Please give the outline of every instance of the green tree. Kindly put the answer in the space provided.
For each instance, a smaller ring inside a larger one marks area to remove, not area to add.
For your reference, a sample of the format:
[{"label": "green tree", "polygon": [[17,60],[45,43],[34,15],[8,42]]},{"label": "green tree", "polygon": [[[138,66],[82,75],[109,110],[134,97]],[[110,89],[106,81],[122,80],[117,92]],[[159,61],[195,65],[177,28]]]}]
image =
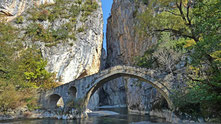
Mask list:
[{"label": "green tree", "polygon": [[191,54],[192,61],[191,64],[194,69],[198,72],[189,76],[191,80],[191,85],[198,95],[199,101],[201,105],[202,111],[205,116],[217,116],[221,117],[221,107],[219,106],[221,103],[221,63],[220,59],[221,55],[221,34],[220,36],[221,28],[221,1],[217,0],[200,0],[195,3],[195,9],[193,10],[194,18],[194,23],[195,33],[200,36],[198,42],[190,48],[193,52]]},{"label": "green tree", "polygon": [[164,32],[170,32],[172,37],[176,37],[185,38],[185,42],[183,46],[186,49],[190,59],[189,66],[189,74],[187,74],[189,81],[189,86],[186,91],[189,91],[186,93],[181,95],[178,100],[185,99],[181,104],[176,104],[184,110],[191,109],[191,105],[194,110],[198,110],[196,104],[200,105],[202,113],[206,116],[212,117],[217,116],[221,117],[221,107],[219,107],[221,103],[221,33],[221,0],[154,0],[152,1],[148,1],[148,6],[145,12],[137,16],[140,22],[138,26],[143,36],[151,35],[153,33],[161,35],[163,31]]},{"label": "green tree", "polygon": [[[39,50],[29,48],[29,49],[23,51],[23,52],[21,55],[21,56],[18,61],[19,61],[19,71],[24,74],[21,75],[23,75],[23,79],[27,82],[24,83],[31,84],[35,87],[41,87],[47,89],[49,89],[56,86],[56,84],[53,80],[54,75],[53,73],[49,73],[45,68],[47,64],[47,61],[42,58],[40,51],[37,51]],[[49,86],[51,87],[48,87]]]},{"label": "green tree", "polygon": [[[18,107],[28,106],[31,110],[37,106],[36,91],[40,89],[48,89],[57,86],[54,80],[54,74],[50,73],[44,69],[48,62],[42,58],[41,53],[36,49],[32,48],[24,48],[22,44],[20,39],[17,37],[17,33],[15,28],[10,25],[10,23],[1,23],[0,27],[0,103],[1,109],[0,107],[0,112],[5,111],[9,109],[14,109]],[[12,95],[9,98],[8,94]]]},{"label": "green tree", "polygon": [[146,11],[141,14],[137,16],[140,22],[139,25],[139,29],[140,29],[142,33],[147,34],[154,32],[170,32],[177,36],[180,36],[193,39],[197,41],[198,41],[199,37],[195,32],[193,26],[193,13],[192,15],[193,4],[192,0],[153,0],[148,2],[148,5]]}]

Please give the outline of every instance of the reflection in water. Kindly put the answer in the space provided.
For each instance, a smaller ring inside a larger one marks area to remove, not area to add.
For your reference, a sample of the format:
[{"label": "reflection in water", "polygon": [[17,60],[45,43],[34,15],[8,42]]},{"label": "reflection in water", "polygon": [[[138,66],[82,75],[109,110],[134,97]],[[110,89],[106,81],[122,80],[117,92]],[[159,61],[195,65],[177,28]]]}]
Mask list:
[{"label": "reflection in water", "polygon": [[128,114],[128,112],[126,108],[116,108],[112,109],[101,109],[104,110],[113,111],[121,114],[118,115],[102,117],[92,116],[88,118],[84,119],[70,120],[65,120],[49,119],[45,119],[27,120],[21,120],[8,122],[4,122],[4,124],[143,124],[160,123],[165,123],[165,120],[160,118],[152,117],[150,117],[146,115],[134,115]]}]

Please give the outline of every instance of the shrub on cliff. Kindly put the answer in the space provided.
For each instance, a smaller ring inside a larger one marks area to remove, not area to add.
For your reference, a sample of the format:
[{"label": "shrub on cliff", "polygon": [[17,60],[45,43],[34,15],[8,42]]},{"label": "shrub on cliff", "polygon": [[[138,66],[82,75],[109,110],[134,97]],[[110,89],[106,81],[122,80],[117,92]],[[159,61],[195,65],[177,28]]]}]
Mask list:
[{"label": "shrub on cliff", "polygon": [[22,107],[26,106],[30,109],[36,108],[37,104],[36,94],[37,96],[36,90],[43,89],[49,89],[53,88],[57,86],[57,84],[54,80],[55,78],[53,73],[50,73],[44,69],[47,63],[47,61],[43,60],[41,56],[37,51],[33,49],[29,49],[25,50],[21,53],[19,57],[14,57],[9,54],[4,54],[7,49],[4,48],[0,50],[3,54],[0,54],[0,66],[1,64],[0,71],[0,101],[1,111],[5,111],[9,109],[14,109],[18,107]]},{"label": "shrub on cliff", "polygon": [[23,74],[23,78],[26,82],[24,83],[28,83],[33,84],[34,87],[41,87],[45,89],[49,89],[55,87],[56,85],[57,84],[53,81],[54,75],[53,73],[49,73],[45,68],[47,64],[47,61],[42,58],[40,51],[34,49],[28,48],[30,49],[25,50],[21,55],[18,61],[19,62],[19,66],[18,71],[22,72]]},{"label": "shrub on cliff", "polygon": [[0,110],[1,112],[5,112],[10,109],[15,109],[19,107],[22,107],[29,106],[30,109],[36,107],[37,105],[37,100],[35,96],[36,95],[35,90],[25,89],[19,90],[12,84],[2,81],[0,81],[0,106],[1,106]]},{"label": "shrub on cliff", "polygon": [[14,27],[10,24],[3,22],[0,21],[0,42],[11,41],[12,41],[17,37],[16,32],[17,32],[15,27]]},{"label": "shrub on cliff", "polygon": [[[8,24],[2,24],[0,30],[2,31],[0,34],[1,35],[0,39],[0,101],[1,111],[5,111],[9,109],[14,109],[18,107],[22,107],[27,106],[31,109],[35,108],[37,103],[36,94],[36,90],[41,89],[49,89],[57,86],[54,80],[54,74],[50,73],[44,69],[48,62],[42,58],[40,51],[34,48],[24,48],[19,38],[17,38],[17,31]],[[9,33],[12,32],[11,36],[10,38]]]}]

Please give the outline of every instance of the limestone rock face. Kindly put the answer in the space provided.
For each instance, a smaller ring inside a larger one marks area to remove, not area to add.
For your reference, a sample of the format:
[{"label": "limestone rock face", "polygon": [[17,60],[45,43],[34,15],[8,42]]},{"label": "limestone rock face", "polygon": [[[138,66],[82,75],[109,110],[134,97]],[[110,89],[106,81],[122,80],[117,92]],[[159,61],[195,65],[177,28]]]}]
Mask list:
[{"label": "limestone rock face", "polygon": [[[84,32],[76,34],[76,41],[69,39],[63,43],[59,43],[50,47],[47,47],[46,43],[39,41],[35,41],[34,44],[37,44],[40,48],[42,52],[44,58],[48,59],[48,64],[47,69],[51,72],[56,72],[60,82],[65,83],[69,82],[78,78],[82,76],[90,75],[98,72],[100,67],[100,59],[102,47],[103,35],[103,20],[102,15],[101,2],[98,0],[99,6],[97,10],[90,15],[84,23],[80,21],[78,16],[77,21],[76,27],[78,28],[84,25],[87,29]],[[27,28],[29,25],[33,21],[27,19],[31,16],[24,11],[34,5],[38,6],[42,4],[57,4],[52,0],[40,0],[36,1],[31,5],[26,3],[31,1],[24,0],[22,1],[18,0],[1,0],[0,5],[0,11],[9,17],[12,16],[16,16],[21,15],[21,11],[25,21],[21,24],[14,24],[18,29]],[[59,29],[62,25],[70,22],[70,18],[59,18],[50,23],[48,20],[36,22],[41,25],[46,29],[51,26],[55,30]],[[25,44],[29,46],[32,44],[27,37]],[[21,4],[27,7],[21,8]],[[25,32],[21,32],[21,36],[25,34]],[[67,7],[71,7],[68,4]]]},{"label": "limestone rock face", "polygon": [[119,64],[126,65],[133,65],[135,58],[133,57],[143,54],[146,49],[151,46],[154,41],[151,37],[146,39],[140,40],[135,30],[135,26],[137,22],[135,15],[135,11],[143,11],[146,7],[141,5],[137,8],[135,2],[128,0],[114,0],[113,5],[111,11],[111,15],[109,19],[108,18],[107,33],[107,66],[111,66]]},{"label": "limestone rock face", "polygon": [[[37,46],[40,50],[44,58],[48,61],[47,70],[51,72],[56,72],[56,80],[64,84],[79,78],[99,72],[100,66],[100,60],[102,48],[103,36],[103,15],[100,0],[95,0],[98,6],[96,10],[91,13],[83,18],[83,12],[80,11],[77,16],[71,18],[71,14],[73,14],[71,7],[82,6],[84,5],[77,5],[74,0],[63,0],[68,2],[62,2],[62,9],[56,12],[64,11],[62,15],[52,15],[53,19],[46,19],[36,20],[30,19],[32,16],[29,11],[35,10],[39,9],[33,9],[45,3],[47,5],[44,9],[38,13],[48,15],[46,14],[54,9],[48,4],[57,5],[56,0],[0,0],[0,19],[4,19],[9,22],[15,27],[20,30],[19,37],[23,39],[23,45],[28,47]],[[73,36],[76,38],[67,38],[63,40],[53,41],[53,43],[46,42],[35,38],[33,42],[33,37],[27,36],[27,30],[21,30],[23,29],[27,29],[32,26],[32,24],[40,25],[41,30],[49,31],[49,33],[54,31],[55,32],[61,30],[56,35],[60,36],[63,32],[67,35]],[[98,97],[92,99],[94,100],[93,105],[95,106],[99,102]],[[16,22],[16,17],[22,16],[22,22]],[[68,27],[72,27],[69,32],[65,32]],[[80,4],[84,4],[85,0],[84,1]],[[58,9],[59,5],[56,9]]]},{"label": "limestone rock face", "polygon": [[[117,65],[134,65],[135,56],[140,56],[155,42],[154,38],[150,37],[142,40],[139,39],[138,35],[135,30],[135,26],[137,22],[135,15],[135,11],[142,12],[146,6],[140,4],[138,8],[135,2],[127,0],[114,0],[112,7],[111,14],[108,20],[107,31],[107,57],[106,68]],[[135,79],[124,78],[120,78],[109,82],[100,90],[100,99],[103,99],[100,102],[101,105],[127,105],[129,109],[134,110],[138,110],[143,111],[147,109],[152,97],[153,98],[156,94],[156,92],[151,86],[146,83],[140,83]]]},{"label": "limestone rock face", "polygon": [[55,4],[54,0],[0,0],[0,15],[4,15],[5,18],[3,18],[7,21],[10,21],[17,17],[18,16],[22,14],[26,9],[32,5],[39,6],[45,4]]}]

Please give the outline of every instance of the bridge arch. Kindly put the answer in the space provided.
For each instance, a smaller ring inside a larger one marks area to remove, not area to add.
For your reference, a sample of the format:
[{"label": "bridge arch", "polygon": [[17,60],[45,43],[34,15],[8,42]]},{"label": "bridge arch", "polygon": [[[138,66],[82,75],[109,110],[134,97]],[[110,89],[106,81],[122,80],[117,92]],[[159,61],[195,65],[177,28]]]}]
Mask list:
[{"label": "bridge arch", "polygon": [[92,84],[90,88],[86,94],[86,95],[83,102],[83,108],[86,109],[89,102],[90,98],[98,89],[99,88],[109,81],[115,79],[119,77],[127,77],[136,78],[142,81],[152,85],[153,87],[157,89],[157,90],[166,100],[170,109],[173,109],[173,104],[169,97],[170,96],[170,92],[168,88],[162,83],[159,82],[148,74],[147,73],[148,70],[140,68],[137,68],[125,66],[119,66],[109,70],[106,74],[102,75],[94,81],[90,84]]},{"label": "bridge arch", "polygon": [[49,104],[51,109],[54,109],[58,107],[64,107],[64,103],[63,99],[60,95],[56,94],[52,94],[51,96],[50,94],[49,100]]},{"label": "bridge arch", "polygon": [[71,86],[68,90],[68,94],[71,99],[75,99],[76,97],[77,92],[77,88],[75,86]]}]

